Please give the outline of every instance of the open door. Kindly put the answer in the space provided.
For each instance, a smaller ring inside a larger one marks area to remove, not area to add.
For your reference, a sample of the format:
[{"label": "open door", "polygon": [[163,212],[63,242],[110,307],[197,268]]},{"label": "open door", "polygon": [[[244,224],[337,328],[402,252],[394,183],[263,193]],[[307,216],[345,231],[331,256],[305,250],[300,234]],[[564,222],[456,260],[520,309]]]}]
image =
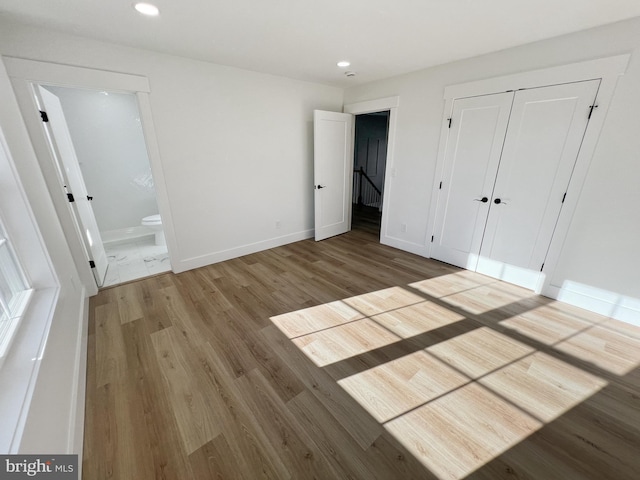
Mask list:
[{"label": "open door", "polygon": [[351,208],[353,157],[352,139],[353,133],[353,116],[349,114],[314,110],[314,166],[315,238],[316,242],[351,230]]},{"label": "open door", "polygon": [[67,196],[72,203],[72,210],[80,231],[90,265],[98,287],[102,286],[106,275],[108,262],[93,210],[90,204],[91,197],[88,195],[80,167],[60,102],[57,96],[38,85],[38,92],[44,108],[43,121],[48,123],[48,137],[51,144],[51,148],[61,171]]}]

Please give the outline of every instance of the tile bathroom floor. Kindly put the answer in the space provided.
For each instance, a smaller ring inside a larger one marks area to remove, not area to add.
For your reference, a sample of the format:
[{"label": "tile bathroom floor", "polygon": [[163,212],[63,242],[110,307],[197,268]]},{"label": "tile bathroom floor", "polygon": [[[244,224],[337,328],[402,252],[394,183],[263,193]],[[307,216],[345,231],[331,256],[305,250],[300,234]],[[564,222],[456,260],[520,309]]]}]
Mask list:
[{"label": "tile bathroom floor", "polygon": [[167,247],[154,245],[154,236],[147,236],[129,242],[105,243],[105,249],[108,259],[109,265],[103,287],[110,286],[153,275],[171,270]]}]

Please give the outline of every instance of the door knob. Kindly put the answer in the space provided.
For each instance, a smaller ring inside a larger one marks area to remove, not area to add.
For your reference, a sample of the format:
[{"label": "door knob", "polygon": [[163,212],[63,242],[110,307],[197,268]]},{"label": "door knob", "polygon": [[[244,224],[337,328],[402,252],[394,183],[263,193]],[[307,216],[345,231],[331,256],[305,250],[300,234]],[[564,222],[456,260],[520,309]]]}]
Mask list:
[{"label": "door knob", "polygon": [[482,199],[474,199],[474,201],[479,201],[483,203],[487,203],[488,202],[488,198],[486,197],[482,197]]},{"label": "door knob", "polygon": [[317,187],[315,188],[319,189],[326,188],[326,186],[322,185],[317,185]]},{"label": "door knob", "polygon": [[497,199],[494,199],[494,203],[497,204],[501,204],[506,205],[507,203],[503,201],[499,198],[495,198]]}]

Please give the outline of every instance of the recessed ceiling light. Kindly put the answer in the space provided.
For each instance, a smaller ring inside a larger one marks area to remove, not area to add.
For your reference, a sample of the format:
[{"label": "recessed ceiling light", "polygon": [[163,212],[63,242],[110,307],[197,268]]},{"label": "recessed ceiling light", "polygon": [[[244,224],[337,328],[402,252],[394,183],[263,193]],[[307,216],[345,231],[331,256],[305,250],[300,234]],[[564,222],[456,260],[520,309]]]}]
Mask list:
[{"label": "recessed ceiling light", "polygon": [[139,13],[150,16],[155,16],[159,15],[159,8],[154,5],[147,3],[137,3],[133,6]]},{"label": "recessed ceiling light", "polygon": [[344,68],[350,66],[350,62],[348,61],[339,61],[337,64],[338,67]]}]

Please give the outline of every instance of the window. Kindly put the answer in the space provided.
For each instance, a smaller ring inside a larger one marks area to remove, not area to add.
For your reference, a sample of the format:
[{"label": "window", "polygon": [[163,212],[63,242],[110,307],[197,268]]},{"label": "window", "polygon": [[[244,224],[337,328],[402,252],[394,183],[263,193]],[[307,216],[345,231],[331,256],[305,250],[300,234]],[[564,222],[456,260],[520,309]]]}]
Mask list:
[{"label": "window", "polygon": [[5,358],[21,318],[25,311],[33,290],[29,286],[20,266],[17,261],[14,253],[1,222],[0,223],[0,367]]}]

